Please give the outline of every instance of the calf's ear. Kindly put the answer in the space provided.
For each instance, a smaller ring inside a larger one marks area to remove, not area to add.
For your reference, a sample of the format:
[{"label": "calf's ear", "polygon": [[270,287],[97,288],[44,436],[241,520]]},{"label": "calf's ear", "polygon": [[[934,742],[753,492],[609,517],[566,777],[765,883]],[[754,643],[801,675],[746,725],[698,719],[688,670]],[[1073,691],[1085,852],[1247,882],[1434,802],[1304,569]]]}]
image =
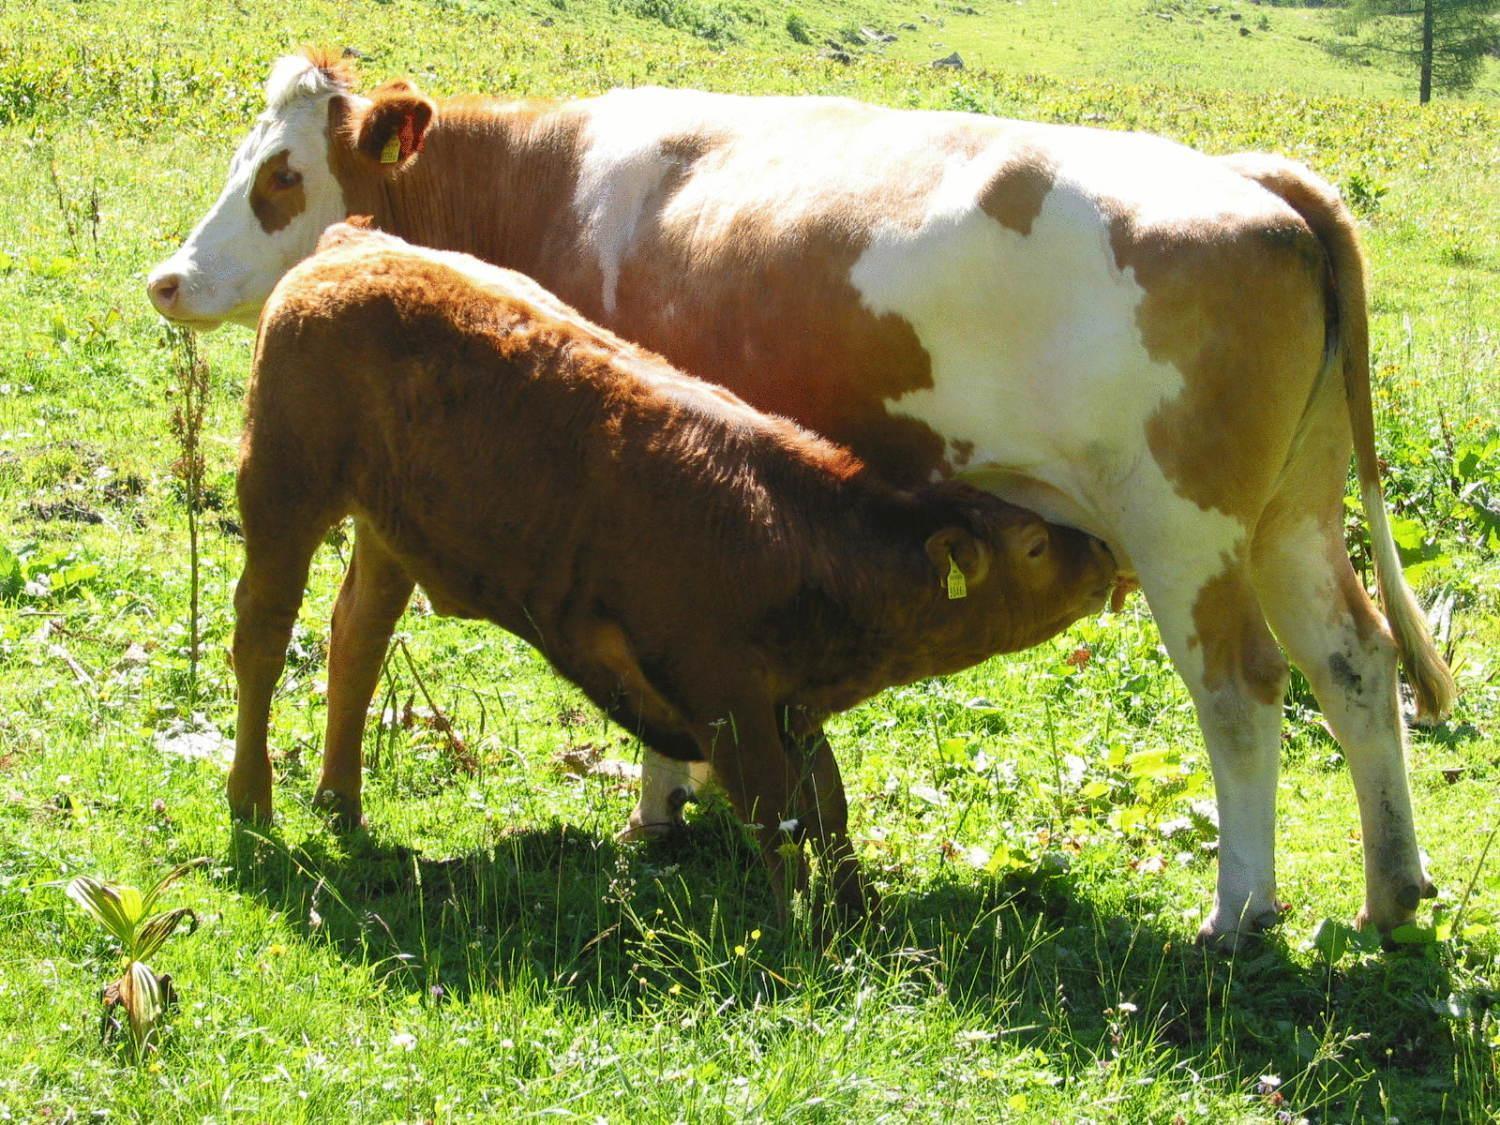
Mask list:
[{"label": "calf's ear", "polygon": [[933,533],[925,542],[925,551],[934,569],[936,583],[946,582],[951,563],[956,565],[963,574],[968,586],[976,586],[984,580],[990,568],[991,548],[962,527],[950,526]]},{"label": "calf's ear", "polygon": [[435,103],[424,95],[412,84],[404,80],[386,84],[372,93],[370,102],[354,124],[354,146],[361,155],[385,169],[399,169],[422,150],[427,130],[435,113]]}]

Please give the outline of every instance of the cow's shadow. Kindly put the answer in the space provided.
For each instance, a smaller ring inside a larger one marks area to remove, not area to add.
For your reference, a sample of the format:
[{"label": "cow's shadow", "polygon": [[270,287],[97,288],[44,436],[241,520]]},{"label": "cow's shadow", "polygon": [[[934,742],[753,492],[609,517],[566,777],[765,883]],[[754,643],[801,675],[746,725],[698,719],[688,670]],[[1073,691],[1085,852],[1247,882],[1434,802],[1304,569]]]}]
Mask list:
[{"label": "cow's shadow", "polygon": [[982,1031],[1073,1058],[1069,1069],[1105,1065],[1122,1042],[1146,1037],[1168,1065],[1227,1073],[1272,1115],[1279,1092],[1254,1093],[1261,1074],[1275,1074],[1315,1089],[1326,1078],[1364,1072],[1391,1082],[1429,1083],[1451,1067],[1464,1032],[1433,1001],[1449,995],[1449,976],[1440,956],[1404,954],[1310,967],[1273,934],[1232,958],[1207,952],[1165,926],[1101,908],[1071,872],[987,880],[941,876],[884,900],[878,921],[824,944],[806,917],[773,926],[773,900],[758,856],[731,816],[710,814],[674,839],[636,848],[563,824],[502,834],[489,846],[456,856],[430,857],[372,835],[352,841],[316,836],[292,848],[274,836],[237,832],[230,870],[237,885],[354,964],[372,966],[386,987],[405,988],[436,1004],[524,980],[582,1004],[645,1018],[670,995],[775,999],[810,985],[830,1018],[846,1014],[861,989],[898,990],[914,1000],[940,998],[959,1007]]}]

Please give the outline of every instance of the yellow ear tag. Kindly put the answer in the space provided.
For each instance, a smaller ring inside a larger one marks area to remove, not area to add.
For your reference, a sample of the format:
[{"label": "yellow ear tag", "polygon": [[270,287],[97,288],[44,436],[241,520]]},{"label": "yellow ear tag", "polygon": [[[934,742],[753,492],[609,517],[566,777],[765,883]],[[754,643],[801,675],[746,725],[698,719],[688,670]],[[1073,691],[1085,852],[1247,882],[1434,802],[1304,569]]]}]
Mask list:
[{"label": "yellow ear tag", "polygon": [[950,554],[950,569],[946,578],[948,600],[956,600],[965,598],[967,594],[966,578]]},{"label": "yellow ear tag", "polygon": [[399,135],[393,133],[383,147],[380,154],[380,163],[386,165],[395,164],[399,161],[401,153],[401,145]]}]

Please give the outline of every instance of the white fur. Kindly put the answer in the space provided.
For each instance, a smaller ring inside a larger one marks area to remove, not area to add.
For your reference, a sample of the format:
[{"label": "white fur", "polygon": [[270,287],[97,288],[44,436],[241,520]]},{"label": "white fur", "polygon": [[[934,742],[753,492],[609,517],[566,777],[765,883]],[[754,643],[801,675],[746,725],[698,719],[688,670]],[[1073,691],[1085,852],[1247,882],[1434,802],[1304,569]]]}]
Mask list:
[{"label": "white fur", "polygon": [[277,111],[299,97],[315,98],[342,90],[343,86],[301,54],[278,57],[273,64],[264,89],[268,110]]}]

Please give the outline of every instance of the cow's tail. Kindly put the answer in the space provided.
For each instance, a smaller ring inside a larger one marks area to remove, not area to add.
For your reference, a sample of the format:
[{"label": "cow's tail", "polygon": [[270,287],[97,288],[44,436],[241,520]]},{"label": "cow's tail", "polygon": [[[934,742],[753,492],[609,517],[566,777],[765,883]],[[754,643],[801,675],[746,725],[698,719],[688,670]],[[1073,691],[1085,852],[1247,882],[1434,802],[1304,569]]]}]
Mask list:
[{"label": "cow's tail", "polygon": [[1301,165],[1279,157],[1260,154],[1241,154],[1224,158],[1235,170],[1281,198],[1301,216],[1322,243],[1331,265],[1346,394],[1362,500],[1370,532],[1381,601],[1417,704],[1418,723],[1439,722],[1450,710],[1457,692],[1453,676],[1437,650],[1426,616],[1404,578],[1383,498],[1376,451],[1370,377],[1365,264],[1353,217],[1334,188]]}]

